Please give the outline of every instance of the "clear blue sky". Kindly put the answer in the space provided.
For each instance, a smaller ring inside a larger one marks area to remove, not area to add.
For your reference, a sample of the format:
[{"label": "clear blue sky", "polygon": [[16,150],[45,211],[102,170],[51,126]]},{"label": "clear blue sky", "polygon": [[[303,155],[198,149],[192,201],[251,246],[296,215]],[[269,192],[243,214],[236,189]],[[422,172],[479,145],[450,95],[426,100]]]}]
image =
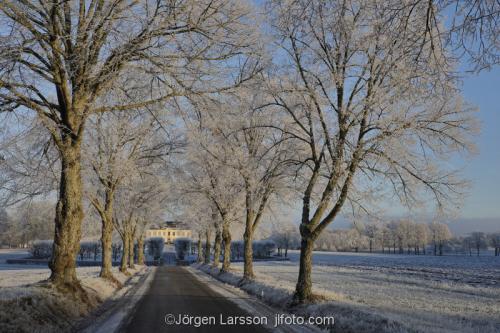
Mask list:
[{"label": "clear blue sky", "polygon": [[479,108],[478,117],[481,122],[481,132],[476,141],[479,153],[465,164],[465,176],[472,181],[472,188],[466,200],[460,216],[471,218],[491,217],[500,218],[500,65],[488,72],[484,71],[478,75],[466,76],[463,81],[463,94],[466,100]]}]

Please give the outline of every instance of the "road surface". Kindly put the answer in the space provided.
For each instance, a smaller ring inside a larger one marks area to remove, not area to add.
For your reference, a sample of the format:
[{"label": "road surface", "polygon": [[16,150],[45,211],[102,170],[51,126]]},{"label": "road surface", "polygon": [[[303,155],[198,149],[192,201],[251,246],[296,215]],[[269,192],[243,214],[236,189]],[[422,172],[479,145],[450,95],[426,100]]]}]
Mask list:
[{"label": "road surface", "polygon": [[[258,321],[247,323],[249,314],[244,311],[228,299],[214,292],[206,285],[202,283],[187,270],[179,266],[162,266],[157,269],[149,290],[139,302],[120,332],[137,333],[160,332],[242,332],[269,333]],[[166,321],[179,321],[179,315],[183,315],[184,323],[178,324],[174,323],[167,325]],[[244,320],[244,324],[231,325],[232,320],[237,322]],[[201,320],[205,320],[207,324],[201,325]],[[272,325],[270,318],[268,322]],[[169,314],[173,315],[166,318]]]}]

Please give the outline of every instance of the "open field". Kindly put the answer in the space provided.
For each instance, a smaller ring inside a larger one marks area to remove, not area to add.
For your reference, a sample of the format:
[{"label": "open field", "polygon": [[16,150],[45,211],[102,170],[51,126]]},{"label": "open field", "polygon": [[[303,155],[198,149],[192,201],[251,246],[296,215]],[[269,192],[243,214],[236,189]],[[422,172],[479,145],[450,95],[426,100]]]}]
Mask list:
[{"label": "open field", "polygon": [[[349,307],[357,310],[382,316],[390,320],[402,323],[414,330],[425,332],[500,332],[500,257],[472,257],[446,256],[442,257],[393,255],[352,253],[331,253],[315,252],[314,257],[313,280],[315,293],[326,296],[337,305]],[[292,291],[296,282],[298,271],[298,252],[291,251],[291,262],[256,262],[255,269],[259,282]],[[236,274],[240,274],[243,269],[242,263],[232,264]]]}]

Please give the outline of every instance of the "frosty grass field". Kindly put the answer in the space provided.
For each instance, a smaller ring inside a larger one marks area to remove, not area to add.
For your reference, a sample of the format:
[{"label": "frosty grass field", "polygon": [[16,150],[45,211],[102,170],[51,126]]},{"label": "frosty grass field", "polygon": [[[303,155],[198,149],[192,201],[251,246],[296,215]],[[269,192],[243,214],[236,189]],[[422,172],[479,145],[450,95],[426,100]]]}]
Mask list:
[{"label": "frosty grass field", "polygon": [[[313,283],[314,292],[333,300],[338,304],[368,313],[373,313],[404,324],[409,328],[425,332],[500,332],[500,258],[492,256],[475,257],[461,256],[442,256],[444,257],[383,254],[314,252]],[[299,251],[290,251],[291,262],[254,262],[258,282],[293,291],[298,272]],[[240,262],[232,265],[235,274],[240,274],[244,268]]]}]

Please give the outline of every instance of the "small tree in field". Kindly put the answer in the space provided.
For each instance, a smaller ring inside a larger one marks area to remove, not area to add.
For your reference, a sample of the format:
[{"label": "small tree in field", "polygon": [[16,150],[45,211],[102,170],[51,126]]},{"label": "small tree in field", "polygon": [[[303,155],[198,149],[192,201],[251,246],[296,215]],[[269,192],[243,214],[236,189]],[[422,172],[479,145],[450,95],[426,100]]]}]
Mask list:
[{"label": "small tree in field", "polygon": [[420,246],[422,250],[422,251],[425,256],[426,252],[426,247],[429,241],[429,233],[430,233],[428,225],[423,223],[417,223],[415,226],[416,244],[416,248],[417,254],[420,254]]},{"label": "small tree in field", "polygon": [[488,245],[487,238],[486,234],[483,232],[474,232],[470,235],[472,242],[473,246],[476,250],[477,257],[478,256],[480,255],[480,250],[487,249]]},{"label": "small tree in field", "polygon": [[492,233],[494,234],[490,234],[489,237],[488,236],[491,246],[494,248],[495,252],[495,256],[499,256],[500,254],[500,233]]},{"label": "small tree in field", "polygon": [[429,225],[430,231],[434,249],[434,255],[443,255],[443,249],[445,242],[449,240],[452,236],[450,231],[447,225],[443,223],[434,222]]}]

